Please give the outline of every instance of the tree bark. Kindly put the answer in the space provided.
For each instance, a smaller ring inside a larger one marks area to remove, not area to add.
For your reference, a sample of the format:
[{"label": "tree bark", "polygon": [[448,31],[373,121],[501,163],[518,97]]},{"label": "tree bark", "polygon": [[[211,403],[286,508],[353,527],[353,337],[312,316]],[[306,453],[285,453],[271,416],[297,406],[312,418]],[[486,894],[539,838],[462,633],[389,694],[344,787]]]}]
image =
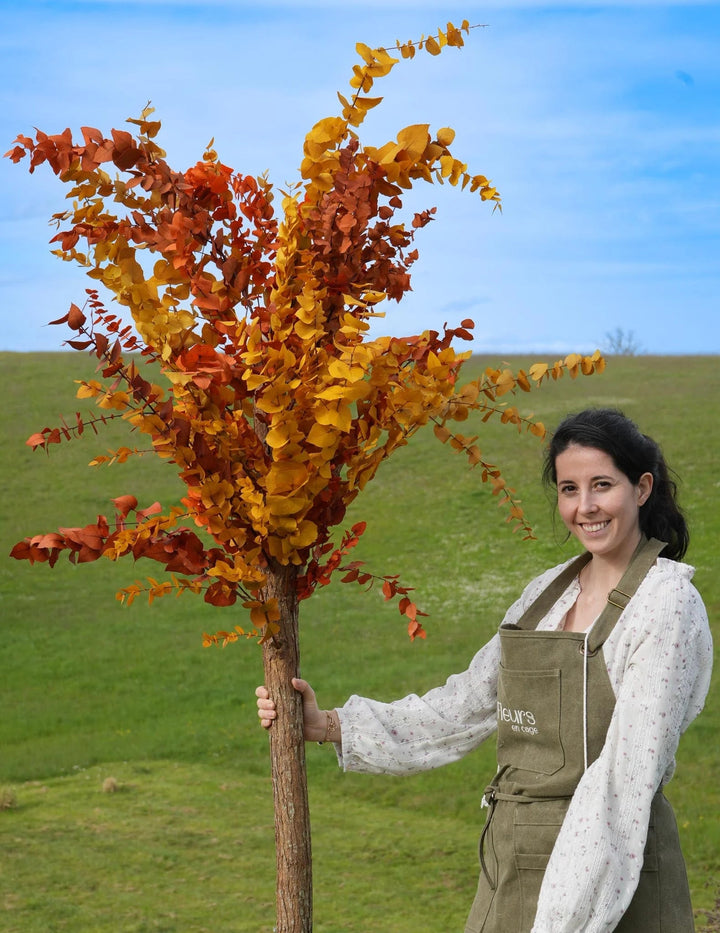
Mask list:
[{"label": "tree bark", "polygon": [[299,627],[298,603],[295,585],[297,567],[274,565],[268,574],[267,595],[278,599],[281,614],[280,631],[265,643],[263,650],[265,683],[277,706],[278,717],[269,732],[272,780],[274,803],[277,877],[276,882],[276,933],[309,933],[312,929],[312,873],[311,842],[301,696],[291,685],[291,678],[299,676]]}]

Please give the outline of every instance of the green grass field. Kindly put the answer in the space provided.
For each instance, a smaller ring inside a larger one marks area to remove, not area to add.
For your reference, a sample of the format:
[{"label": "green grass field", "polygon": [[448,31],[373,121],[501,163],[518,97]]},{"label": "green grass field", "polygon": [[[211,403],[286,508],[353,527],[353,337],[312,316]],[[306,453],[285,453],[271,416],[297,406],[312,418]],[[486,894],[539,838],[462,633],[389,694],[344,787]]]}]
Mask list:
[{"label": "green grass field", "polygon": [[[243,623],[242,610],[211,608],[192,595],[124,608],[113,597],[118,588],[158,569],[124,562],[31,567],[6,557],[14,543],[29,534],[94,521],[98,513],[112,514],[110,498],[133,492],[143,505],[176,503],[182,490],[170,467],[149,458],[94,470],[84,465],[95,455],[129,440],[121,425],[52,449],[49,457],[24,445],[26,436],[87,405],[75,401],[73,380],[92,374],[92,362],[77,354],[5,354],[0,354],[3,495],[0,501],[0,615],[3,653],[0,701],[0,929],[9,933],[270,932],[274,921],[274,838],[267,738],[257,724],[253,692],[262,675],[260,649],[253,643],[203,650],[201,634]],[[398,611],[376,592],[335,583],[301,606],[303,674],[316,686],[322,706],[340,705],[351,692],[387,699],[426,690],[465,666],[531,576],[571,554],[540,485],[541,443],[492,421],[478,428],[483,454],[501,466],[521,497],[539,540],[525,543],[504,524],[505,514],[466,462],[425,431],[387,463],[353,507],[347,524],[364,518],[369,527],[355,555],[380,573],[399,573],[426,612],[427,640],[410,643]],[[341,774],[330,748],[308,747],[315,878],[316,931],[460,931],[474,892],[481,791],[493,771],[494,749],[489,745],[454,766],[406,779]],[[720,645],[720,513],[718,497],[720,370],[717,357],[671,358],[612,358],[604,375],[553,384],[515,402],[552,425],[569,411],[596,404],[619,406],[658,439],[678,474],[693,537],[689,557]],[[720,881],[720,691],[715,683],[704,713],[680,742],[677,773],[667,790],[678,815],[696,909],[710,910]],[[464,370],[467,377],[490,361],[474,359]]]}]

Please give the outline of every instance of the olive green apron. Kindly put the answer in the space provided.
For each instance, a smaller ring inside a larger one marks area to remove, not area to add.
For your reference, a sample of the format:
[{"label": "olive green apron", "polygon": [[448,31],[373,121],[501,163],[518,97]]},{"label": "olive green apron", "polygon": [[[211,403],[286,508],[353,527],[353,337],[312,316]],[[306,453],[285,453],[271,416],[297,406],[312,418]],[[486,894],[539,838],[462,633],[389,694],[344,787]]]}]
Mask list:
[{"label": "olive green apron", "polygon": [[[616,701],[601,649],[627,604],[665,544],[643,538],[617,588],[610,593],[606,607],[588,632],[536,631],[536,627],[592,555],[586,553],[570,564],[527,610],[518,624],[500,627],[501,653],[497,700],[498,736],[498,771],[482,802],[490,808],[480,841],[481,878],[464,933],[529,933],[533,924],[544,873],[571,798],[585,770],[601,753]],[[653,799],[641,878],[633,900],[615,930],[619,933],[692,933],[694,927],[688,884],[673,811],[660,791]]]}]

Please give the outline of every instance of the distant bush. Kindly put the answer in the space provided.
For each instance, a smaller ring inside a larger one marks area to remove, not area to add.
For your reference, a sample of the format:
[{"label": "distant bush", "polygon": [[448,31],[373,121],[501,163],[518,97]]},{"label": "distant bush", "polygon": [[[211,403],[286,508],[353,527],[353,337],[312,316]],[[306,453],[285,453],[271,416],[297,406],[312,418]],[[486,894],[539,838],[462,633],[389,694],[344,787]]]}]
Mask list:
[{"label": "distant bush", "polygon": [[603,352],[607,355],[615,355],[634,356],[642,352],[642,347],[632,330],[626,331],[619,327],[614,331],[605,333]]}]

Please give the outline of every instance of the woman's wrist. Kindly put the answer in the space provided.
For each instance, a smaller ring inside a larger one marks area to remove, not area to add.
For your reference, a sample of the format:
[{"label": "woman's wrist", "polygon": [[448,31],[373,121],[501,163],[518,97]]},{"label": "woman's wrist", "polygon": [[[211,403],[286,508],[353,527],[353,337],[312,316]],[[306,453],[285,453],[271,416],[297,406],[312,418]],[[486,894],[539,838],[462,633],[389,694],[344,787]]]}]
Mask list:
[{"label": "woman's wrist", "polygon": [[339,717],[336,709],[322,711],[325,718],[325,732],[323,738],[319,740],[318,744],[322,744],[325,742],[339,743],[341,739],[341,730]]}]

